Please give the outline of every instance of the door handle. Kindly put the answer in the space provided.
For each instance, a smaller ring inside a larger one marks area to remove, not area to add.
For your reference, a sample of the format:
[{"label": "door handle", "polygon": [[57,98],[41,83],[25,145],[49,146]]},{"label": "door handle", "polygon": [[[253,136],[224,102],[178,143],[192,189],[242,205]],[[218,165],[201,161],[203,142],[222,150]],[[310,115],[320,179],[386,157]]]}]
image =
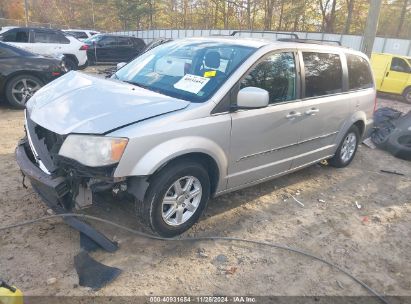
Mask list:
[{"label": "door handle", "polygon": [[307,115],[314,115],[319,112],[319,109],[315,108],[312,108],[308,110],[304,113]]},{"label": "door handle", "polygon": [[299,112],[293,111],[289,113],[286,116],[287,119],[294,119],[294,118],[302,116],[303,115]]},{"label": "door handle", "polygon": [[389,75],[389,72],[386,72],[386,77],[390,76]]}]

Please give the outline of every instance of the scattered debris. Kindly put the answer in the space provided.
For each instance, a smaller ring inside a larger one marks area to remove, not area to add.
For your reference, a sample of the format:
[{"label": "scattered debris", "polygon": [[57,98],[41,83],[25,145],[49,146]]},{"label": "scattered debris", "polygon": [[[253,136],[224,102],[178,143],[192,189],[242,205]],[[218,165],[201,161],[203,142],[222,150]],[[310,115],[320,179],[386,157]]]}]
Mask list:
[{"label": "scattered debris", "polygon": [[208,254],[206,253],[204,248],[199,248],[198,251],[198,256],[202,258],[207,258],[208,256]]},{"label": "scattered debris", "polygon": [[362,219],[362,221],[364,224],[369,222],[369,220],[368,216],[364,216]]},{"label": "scattered debris", "polygon": [[57,281],[57,279],[53,277],[54,278],[51,278],[47,279],[47,285],[52,285],[56,283]]},{"label": "scattered debris", "polygon": [[215,261],[219,263],[227,263],[229,260],[227,256],[223,254],[218,254],[220,255],[216,256]]},{"label": "scattered debris", "polygon": [[366,145],[368,147],[372,149],[376,149],[376,145],[372,142],[371,137],[366,138],[368,139],[363,140],[363,142],[362,143]]},{"label": "scattered debris", "polygon": [[325,203],[325,200],[321,199],[318,199],[318,202],[323,203]]},{"label": "scattered debris", "polygon": [[55,214],[53,210],[51,209],[47,209],[46,212],[48,215],[54,215]]},{"label": "scattered debris", "polygon": [[234,266],[230,266],[232,267],[228,267],[225,271],[226,274],[230,274],[231,275],[235,274],[235,272],[236,272],[238,268]]},{"label": "scattered debris", "polygon": [[336,280],[337,285],[342,289],[344,289],[344,287],[340,281]]},{"label": "scattered debris", "polygon": [[395,171],[385,170],[381,169],[380,172],[391,174],[403,176],[405,176],[405,174]]},{"label": "scattered debris", "polygon": [[363,207],[356,201],[355,200],[355,204],[358,209],[361,209]]},{"label": "scattered debris", "polygon": [[293,195],[290,196],[299,204],[303,207],[304,207],[304,204],[293,196]]}]

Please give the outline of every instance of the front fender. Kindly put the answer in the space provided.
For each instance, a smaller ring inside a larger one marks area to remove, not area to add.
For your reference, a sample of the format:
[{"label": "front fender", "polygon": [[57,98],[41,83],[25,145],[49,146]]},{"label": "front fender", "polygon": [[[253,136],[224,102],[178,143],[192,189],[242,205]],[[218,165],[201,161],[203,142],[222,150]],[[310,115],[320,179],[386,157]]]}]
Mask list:
[{"label": "front fender", "polygon": [[128,172],[124,172],[124,169],[119,172],[115,171],[115,176],[146,176],[151,175],[172,159],[192,153],[201,153],[206,154],[214,159],[218,167],[220,176],[219,181],[219,187],[224,186],[227,170],[228,162],[226,154],[222,147],[213,141],[207,138],[196,136],[187,136],[169,140],[159,144],[147,152],[144,156],[140,158],[134,166],[132,166]]}]

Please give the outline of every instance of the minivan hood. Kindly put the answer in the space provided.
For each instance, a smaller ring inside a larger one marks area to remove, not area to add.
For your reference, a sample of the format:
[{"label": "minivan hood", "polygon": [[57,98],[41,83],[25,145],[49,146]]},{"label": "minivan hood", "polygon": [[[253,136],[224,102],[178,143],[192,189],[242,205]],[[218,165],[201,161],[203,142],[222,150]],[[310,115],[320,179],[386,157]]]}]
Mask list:
[{"label": "minivan hood", "polygon": [[69,72],[41,89],[29,100],[26,106],[30,119],[39,125],[49,130],[62,135],[72,133],[103,134],[130,124],[153,117],[186,108],[190,102],[162,95],[118,80],[98,78],[79,72]]}]

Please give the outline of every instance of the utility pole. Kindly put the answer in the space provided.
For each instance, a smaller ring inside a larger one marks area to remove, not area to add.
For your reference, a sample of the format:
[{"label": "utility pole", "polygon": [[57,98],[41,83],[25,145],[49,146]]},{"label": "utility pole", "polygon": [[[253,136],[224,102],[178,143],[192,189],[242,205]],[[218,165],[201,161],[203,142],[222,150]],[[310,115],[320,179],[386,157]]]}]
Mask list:
[{"label": "utility pole", "polygon": [[91,0],[92,6],[92,16],[93,30],[95,30],[95,17],[94,4],[94,0]]},{"label": "utility pole", "polygon": [[24,4],[25,16],[25,24],[27,28],[28,26],[28,0],[24,0]]},{"label": "utility pole", "polygon": [[367,20],[366,25],[362,39],[361,47],[361,51],[365,53],[369,58],[371,55],[377,30],[378,23],[382,1],[383,0],[371,0]]}]

